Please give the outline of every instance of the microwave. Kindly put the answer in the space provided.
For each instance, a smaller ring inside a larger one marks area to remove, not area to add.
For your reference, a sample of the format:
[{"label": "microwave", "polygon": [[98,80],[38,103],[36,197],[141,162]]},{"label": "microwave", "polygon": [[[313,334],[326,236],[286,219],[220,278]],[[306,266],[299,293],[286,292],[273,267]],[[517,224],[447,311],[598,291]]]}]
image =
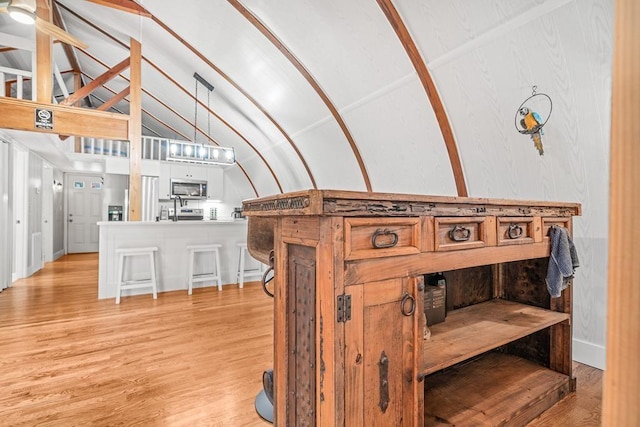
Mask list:
[{"label": "microwave", "polygon": [[207,181],[178,179],[170,179],[170,194],[171,198],[179,197],[182,199],[207,199]]}]

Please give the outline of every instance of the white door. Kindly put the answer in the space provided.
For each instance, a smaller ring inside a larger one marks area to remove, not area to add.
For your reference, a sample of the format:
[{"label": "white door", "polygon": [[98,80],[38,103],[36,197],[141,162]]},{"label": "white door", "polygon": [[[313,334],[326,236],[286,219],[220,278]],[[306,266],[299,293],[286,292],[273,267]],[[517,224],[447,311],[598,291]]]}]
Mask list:
[{"label": "white door", "polygon": [[43,197],[42,208],[42,243],[43,257],[45,262],[49,262],[53,261],[53,170],[51,166],[45,163],[43,171],[42,193]]},{"label": "white door", "polygon": [[14,260],[12,281],[14,281],[27,276],[28,252],[27,231],[28,207],[27,188],[28,176],[28,160],[29,152],[16,146],[13,149],[13,195],[12,199],[13,219],[13,234]]},{"label": "white door", "polygon": [[102,211],[103,185],[101,176],[93,175],[86,175],[68,174],[66,180],[68,199],[67,220],[68,224],[67,249],[67,253],[74,253],[97,252],[99,247],[98,241],[99,233],[97,222],[102,221]]}]

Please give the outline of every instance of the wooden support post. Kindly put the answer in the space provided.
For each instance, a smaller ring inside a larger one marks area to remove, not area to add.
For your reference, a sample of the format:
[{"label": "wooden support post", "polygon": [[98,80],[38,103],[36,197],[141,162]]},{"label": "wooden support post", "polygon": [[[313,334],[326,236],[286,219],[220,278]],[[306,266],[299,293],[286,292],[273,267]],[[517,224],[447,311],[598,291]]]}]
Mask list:
[{"label": "wooden support post", "polygon": [[[80,72],[74,72],[74,88],[73,92],[75,93],[79,91],[82,87],[82,76]],[[82,101],[81,99],[74,103],[73,106],[80,107],[82,106]]]},{"label": "wooden support post", "polygon": [[130,50],[130,110],[129,133],[129,141],[130,145],[129,152],[130,167],[129,180],[129,221],[141,221],[141,192],[142,188],[141,181],[141,135],[142,131],[141,114],[142,109],[141,90],[141,43],[132,38]]},{"label": "wooden support post", "polygon": [[[37,61],[35,78],[33,81],[37,87],[36,89],[37,93],[36,100],[41,103],[51,104],[53,91],[52,60],[52,40],[50,36],[36,28],[36,53]],[[37,16],[41,19],[51,23],[51,10],[46,0],[37,0]]]},{"label": "wooden support post", "polygon": [[640,206],[640,193],[636,190],[640,184],[640,146],[636,140],[640,130],[640,123],[637,118],[640,112],[640,28],[637,24],[640,20],[640,3],[634,0],[616,0],[615,8],[611,137],[610,209],[608,285],[607,329],[607,358],[604,376],[602,426],[640,426],[640,412],[637,407],[640,394],[640,365],[637,358],[640,353],[640,318],[637,311],[640,306],[640,265],[637,261],[640,256],[640,228],[633,226]]}]

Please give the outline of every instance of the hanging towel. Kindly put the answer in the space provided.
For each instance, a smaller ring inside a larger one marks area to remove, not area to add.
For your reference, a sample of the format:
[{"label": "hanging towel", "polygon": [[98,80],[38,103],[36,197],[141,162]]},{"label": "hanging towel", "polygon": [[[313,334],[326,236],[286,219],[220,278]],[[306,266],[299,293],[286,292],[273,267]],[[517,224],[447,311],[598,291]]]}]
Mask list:
[{"label": "hanging towel", "polygon": [[566,228],[558,226],[552,226],[549,231],[551,240],[551,249],[546,280],[547,289],[552,297],[560,297],[561,293],[570,283],[576,269],[579,265],[579,262],[576,249],[570,237]]}]

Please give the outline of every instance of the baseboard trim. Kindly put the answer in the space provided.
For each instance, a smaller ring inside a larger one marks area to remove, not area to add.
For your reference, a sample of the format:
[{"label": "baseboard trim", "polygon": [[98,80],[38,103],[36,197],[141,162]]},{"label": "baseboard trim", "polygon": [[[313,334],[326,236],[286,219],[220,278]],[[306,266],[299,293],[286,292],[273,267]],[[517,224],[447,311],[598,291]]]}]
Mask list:
[{"label": "baseboard trim", "polygon": [[64,255],[64,250],[62,250],[55,252],[53,255],[53,262]]},{"label": "baseboard trim", "polygon": [[573,338],[573,345],[572,358],[576,361],[599,369],[604,370],[606,365],[606,348],[603,346],[587,342]]}]

